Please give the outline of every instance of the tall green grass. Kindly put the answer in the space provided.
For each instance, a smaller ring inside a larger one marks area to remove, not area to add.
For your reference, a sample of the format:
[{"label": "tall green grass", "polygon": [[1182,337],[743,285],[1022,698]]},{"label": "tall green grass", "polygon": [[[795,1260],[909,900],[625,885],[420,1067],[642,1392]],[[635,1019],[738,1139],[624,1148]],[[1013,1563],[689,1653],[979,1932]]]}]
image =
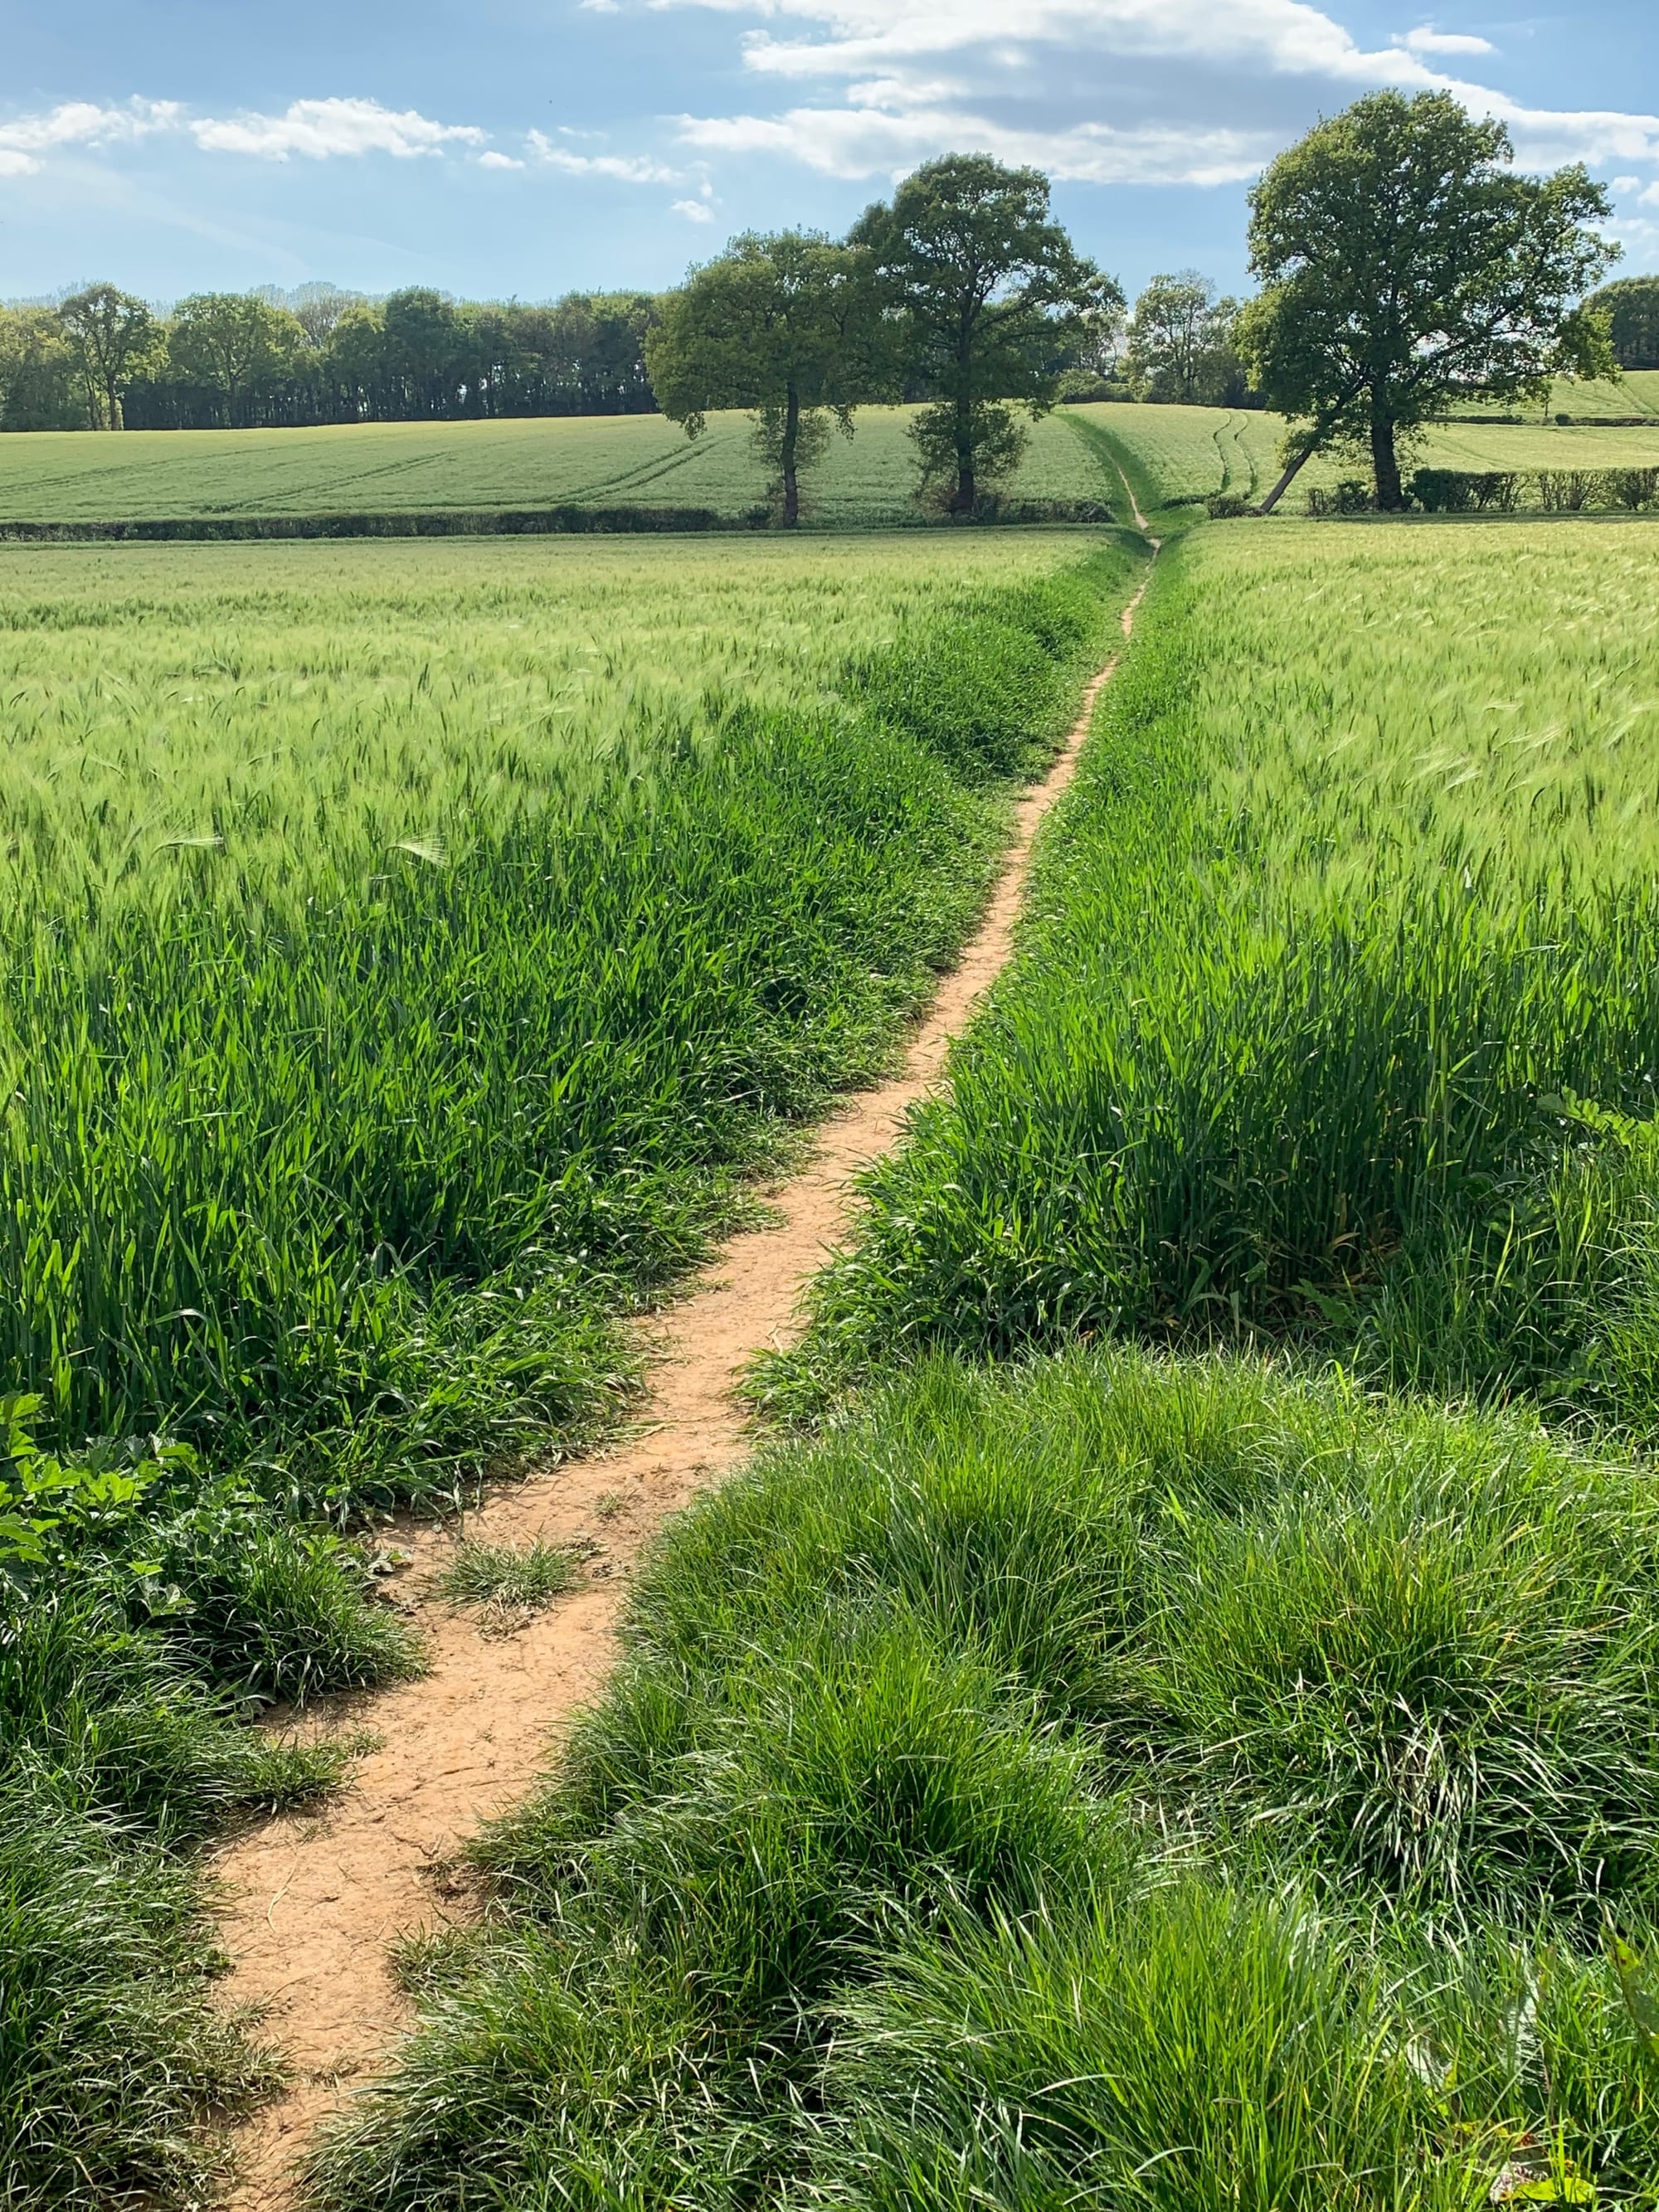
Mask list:
[{"label": "tall green grass", "polygon": [[1604,1913],[1647,1951],[1659,1785],[1652,1747],[1656,1514],[1647,1483],[1616,1462],[1573,1455],[1521,1424],[1449,1416],[1255,1365],[1076,1353],[995,1377],[941,1360],[884,1389],[816,1443],[776,1451],[672,1530],[635,1598],[625,1666],[544,1794],[495,1826],[477,1854],[499,1889],[497,1912],[428,1990],[428,2019],[317,2163],[316,2199],[330,2208],[779,2203],[935,2207],[1475,2205],[1511,2166],[1593,2176],[1607,2202],[1641,2201],[1659,2178],[1659,2084],[1601,1938]]},{"label": "tall green grass", "polygon": [[[0,1378],[42,1395],[54,1439],[170,1428],[307,1504],[337,1510],[447,1484],[520,1446],[589,1426],[617,1370],[603,1318],[685,1266],[733,1206],[736,1178],[836,1085],[866,1079],[967,927],[993,866],[1000,817],[978,788],[1052,744],[1136,555],[1115,539],[1085,556],[1062,540],[1000,587],[977,555],[826,556],[823,583],[850,598],[842,641],[805,632],[806,601],[769,606],[777,562],[697,553],[630,563],[632,589],[685,590],[720,627],[697,665],[639,667],[601,625],[624,580],[614,560],[596,590],[585,560],[467,554],[352,568],[358,592],[334,609],[252,586],[239,617],[220,590],[167,613],[152,602],[157,562],[130,571],[139,598],[65,596],[67,692],[52,689],[53,641],[28,632],[16,651],[40,688],[0,802],[14,837],[15,900],[0,927],[0,1048],[9,1098],[0,1155]],[[562,707],[537,653],[563,621],[621,676],[632,720],[604,697],[585,714],[580,644]],[[768,697],[696,685],[758,655],[732,635],[772,614]],[[949,668],[957,686],[947,731],[931,701],[931,672]],[[459,618],[443,594],[459,572],[474,588]],[[125,726],[125,754],[103,755],[100,725]]]},{"label": "tall green grass", "polygon": [[818,1286],[809,1352],[767,1383],[781,1406],[802,1379],[936,1342],[994,1353],[1077,1331],[1131,1329],[1175,1340],[1267,1331],[1323,1340],[1427,1388],[1502,1394],[1521,1389],[1653,1433],[1651,1101],[1659,1053],[1653,618],[1642,541],[1577,530],[1556,539],[1513,531],[1433,550],[1321,535],[1284,544],[1215,532],[1185,541],[1156,580],[1141,637],[1109,693],[1077,785],[1043,854],[1022,958],[953,1060],[950,1093],[922,1110],[906,1149],[872,1176],[859,1240]]},{"label": "tall green grass", "polygon": [[[1010,781],[1053,748],[1142,556],[1132,540],[1023,551],[999,578],[978,550],[826,552],[809,587],[771,556],[701,547],[675,561],[471,548],[396,559],[48,562],[9,607],[16,738],[0,788],[11,900],[0,930],[0,1046],[9,1098],[0,1139],[0,2196],[18,2207],[198,2203],[212,2181],[215,2117],[269,2083],[269,2066],[212,2008],[197,1892],[178,1853],[228,1815],[302,1799],[337,1780],[341,1759],[246,1727],[261,1706],[410,1672],[420,1656],[327,1523],[405,1497],[433,1502],[526,1444],[568,1444],[614,1405],[623,1371],[611,1322],[694,1258],[744,1201],[743,1182],[835,1088],[867,1078],[969,926],[994,866]],[[647,659],[641,582],[667,595]],[[941,718],[929,669],[958,686]]]}]

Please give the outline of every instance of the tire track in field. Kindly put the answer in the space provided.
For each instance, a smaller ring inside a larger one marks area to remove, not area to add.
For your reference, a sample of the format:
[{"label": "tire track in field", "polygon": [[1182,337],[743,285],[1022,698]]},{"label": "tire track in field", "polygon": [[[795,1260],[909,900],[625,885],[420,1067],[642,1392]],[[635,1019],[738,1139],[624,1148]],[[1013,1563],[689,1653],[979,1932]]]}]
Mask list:
[{"label": "tire track in field", "polygon": [[[431,1657],[426,1675],[382,1692],[320,1700],[306,1725],[323,1734],[369,1725],[379,1744],[356,1764],[348,1787],[315,1813],[280,1815],[220,1847],[211,1863],[222,1896],[220,1935],[234,1966],[224,1988],[231,2008],[255,2007],[290,2071],[288,2091],[239,2130],[234,2212],[283,2212],[300,2200],[292,2168],[315,2127],[412,2021],[388,1966],[387,1944],[400,1935],[465,1914],[447,1874],[457,1849],[480,1821],[524,1796],[543,1771],[559,1732],[604,1683],[632,1564],[665,1518],[742,1460],[752,1440],[732,1392],[751,1356],[792,1337],[802,1290],[849,1223],[851,1177],[902,1139],[908,1109],[940,1081],[949,1044],[1010,957],[1038,826],[1072,779],[1098,695],[1115,668],[1115,658],[1089,684],[1079,718],[1046,778],[1019,798],[1005,868],[975,933],[910,1036],[898,1075],[854,1097],[820,1127],[809,1166],[772,1193],[769,1224],[732,1238],[658,1322],[644,1419],[617,1447],[497,1492],[465,1524],[469,1537],[521,1546],[537,1540],[599,1547],[586,1583],[510,1638],[490,1638],[422,1589],[453,1550],[455,1530],[404,1524],[396,1540],[410,1560],[403,1579]],[[1127,639],[1146,586],[1146,578],[1121,618]]]}]

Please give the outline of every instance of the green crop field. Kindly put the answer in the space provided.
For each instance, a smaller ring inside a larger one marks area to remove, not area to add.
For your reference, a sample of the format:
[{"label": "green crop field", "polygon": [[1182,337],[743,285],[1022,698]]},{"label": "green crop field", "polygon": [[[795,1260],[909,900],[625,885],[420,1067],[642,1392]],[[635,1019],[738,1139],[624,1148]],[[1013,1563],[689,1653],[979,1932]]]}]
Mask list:
[{"label": "green crop field", "polygon": [[[622,1329],[738,1220],[837,1090],[872,1078],[983,902],[1018,782],[1048,759],[1140,582],[1139,619],[1037,854],[1018,950],[810,1291],[804,1340],[752,1369],[762,1449],[663,1533],[629,1590],[620,1662],[542,1785],[465,1846],[477,1914],[395,1952],[419,2022],[309,2148],[307,2211],[1060,2212],[1467,2212],[1494,2202],[1650,2207],[1659,2184],[1659,521],[1209,522],[1206,490],[1261,488],[1276,426],[1245,412],[1100,406],[1048,420],[1027,463],[1123,506],[1120,459],[1165,546],[1121,530],[0,550],[0,2193],[23,2212],[178,2212],[215,2202],[218,2129],[272,2087],[258,2044],[206,1996],[214,1960],[192,1850],[231,1819],[319,1798],[343,1780],[352,1744],[247,1727],[269,1704],[417,1672],[419,1642],[370,1592],[364,1533],[392,1505],[444,1509],[530,1454],[580,1449],[626,1409],[633,1360]],[[1609,470],[1649,432],[1474,424],[1437,430],[1439,466]],[[561,1603],[568,1557],[478,1546],[457,1556],[471,1595]]]},{"label": "green crop field", "polygon": [[[131,432],[116,436],[46,432],[0,438],[0,520],[102,521],[132,519],[523,510],[548,506],[697,509],[734,519],[766,502],[766,471],[752,453],[748,417],[717,413],[695,443],[659,416],[441,423],[407,422],[267,431]],[[806,520],[827,526],[880,526],[915,520],[915,460],[905,430],[913,409],[861,410],[852,441],[833,436],[825,459],[806,483]],[[1108,498],[1097,465],[1058,419],[1035,424],[1026,459],[1006,489],[1016,499],[1079,502]]]},{"label": "green crop field", "polygon": [[[1093,404],[1065,410],[1100,431],[1141,471],[1153,500],[1173,503],[1200,501],[1211,493],[1228,490],[1255,500],[1267,492],[1279,477],[1284,425],[1279,417],[1261,411],[1156,405]],[[1486,422],[1433,424],[1407,451],[1405,465],[1475,471],[1585,471],[1659,468],[1659,419],[1650,428]],[[1343,477],[1364,474],[1361,463],[1339,456],[1322,455],[1302,470],[1280,512],[1300,515],[1309,488],[1329,489]],[[1632,403],[1621,412],[1649,411]]]},{"label": "green crop field", "polygon": [[259,2092],[269,2071],[203,1996],[210,1955],[182,1847],[235,1808],[291,1803],[338,1778],[339,1750],[298,1748],[240,1723],[269,1701],[407,1673],[418,1654],[393,1615],[368,1601],[362,1557],[333,1530],[398,1498],[438,1503],[480,1473],[579,1441],[616,1410],[629,1366],[612,1323],[679,1273],[750,1204],[745,1182],[839,1087],[868,1079],[971,922],[994,868],[1012,782],[1047,757],[1146,558],[1139,542],[1112,533],[786,542],[733,538],[0,552],[0,682],[10,738],[0,783],[7,890],[1,933],[0,1550],[0,2166],[9,2201],[33,2206],[200,2202],[199,2115]]},{"label": "green crop field", "polygon": [[915,1145],[874,1183],[868,1245],[826,1288],[823,1346],[914,1340],[999,1349],[1076,1328],[1131,1326],[1172,1337],[1240,1327],[1322,1334],[1394,1376],[1454,1391],[1530,1386],[1659,1437],[1643,1287],[1659,1255],[1642,1223],[1659,1042],[1656,613],[1650,580],[1659,531],[1565,523],[1425,535],[1231,526],[1185,539],[1159,574],[1150,635],[1118,683],[1054,862],[1028,959]]},{"label": "green crop field", "polygon": [[1098,2203],[1165,2212],[1649,2203],[1659,2182],[1659,1531],[1650,1479],[1659,1373],[1659,620],[1650,586],[1659,526],[1200,528],[1167,550],[1072,790],[1045,836],[1021,951],[900,1152],[869,1172],[857,1239],[819,1279],[805,1348],[763,1364],[757,1394],[819,1431],[783,1443],[672,1530],[634,1597],[624,1665],[544,1790],[473,1847],[495,1913],[407,1960],[427,2021],[313,2158],[311,2197],[327,2212],[459,2212],[471,2203],[838,2205],[848,2212],[1014,2212]]}]

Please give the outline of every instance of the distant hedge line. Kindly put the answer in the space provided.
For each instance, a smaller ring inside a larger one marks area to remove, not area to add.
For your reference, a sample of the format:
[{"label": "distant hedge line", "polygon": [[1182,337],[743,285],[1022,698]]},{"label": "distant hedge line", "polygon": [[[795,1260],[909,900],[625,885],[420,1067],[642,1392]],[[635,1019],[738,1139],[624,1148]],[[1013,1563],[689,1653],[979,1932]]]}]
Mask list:
[{"label": "distant hedge line", "polygon": [[[200,516],[60,520],[0,520],[0,542],[46,543],[284,540],[289,539],[562,534],[686,533],[759,531],[772,526],[771,510],[763,507],[730,516],[706,508],[556,507],[517,511],[448,511],[331,514]],[[979,501],[973,520],[1018,526],[1046,524],[1103,525],[1115,520],[1109,507],[1099,501],[1015,500],[990,495]],[[890,526],[910,526],[957,519],[917,514],[890,518]]]},{"label": "distant hedge line", "polygon": [[[1410,506],[1431,514],[1613,511],[1635,513],[1659,507],[1659,466],[1589,471],[1468,471],[1425,467],[1414,471],[1406,487]],[[1307,495],[1307,513],[1316,518],[1370,512],[1376,504],[1371,487],[1361,479],[1347,479],[1333,488],[1312,488]]]}]

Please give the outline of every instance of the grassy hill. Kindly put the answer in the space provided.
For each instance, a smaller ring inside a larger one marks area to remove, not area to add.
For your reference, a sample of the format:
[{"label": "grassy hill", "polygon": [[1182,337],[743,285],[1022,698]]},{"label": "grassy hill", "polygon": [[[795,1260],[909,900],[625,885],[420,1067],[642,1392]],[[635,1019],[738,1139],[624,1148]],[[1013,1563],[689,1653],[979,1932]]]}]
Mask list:
[{"label": "grassy hill", "polygon": [[[498,511],[565,505],[592,508],[704,509],[735,521],[766,501],[767,471],[753,452],[746,415],[711,415],[707,433],[694,443],[662,416],[557,418],[454,423],[407,422],[256,431],[134,432],[115,436],[47,432],[0,439],[0,520],[99,521],[155,518],[282,516]],[[833,437],[824,462],[805,482],[806,520],[827,526],[882,526],[916,520],[915,453],[906,434],[912,408],[864,410],[851,441]],[[1020,501],[1103,501],[1109,489],[1098,465],[1058,417],[1036,424],[1024,465],[1005,489]]]}]

